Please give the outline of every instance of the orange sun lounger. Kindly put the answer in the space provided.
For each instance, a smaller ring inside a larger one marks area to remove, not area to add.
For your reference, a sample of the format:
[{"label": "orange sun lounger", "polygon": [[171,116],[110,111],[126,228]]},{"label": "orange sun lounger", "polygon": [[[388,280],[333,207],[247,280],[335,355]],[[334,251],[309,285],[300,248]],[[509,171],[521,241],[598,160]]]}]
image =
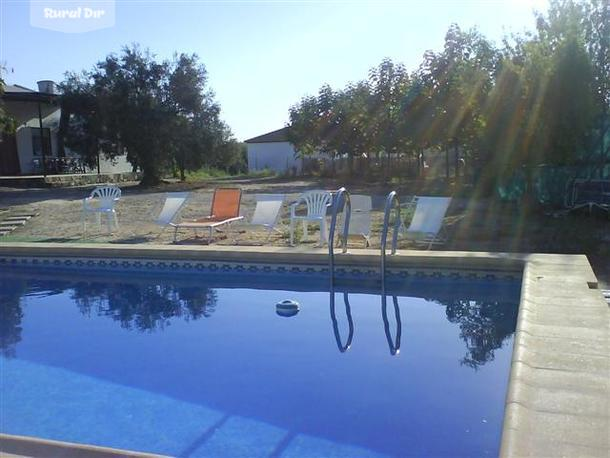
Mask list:
[{"label": "orange sun lounger", "polygon": [[239,216],[242,191],[238,188],[217,188],[214,192],[210,214],[209,216],[195,219],[178,223],[169,223],[174,229],[174,242],[176,242],[178,229],[182,228],[195,229],[209,229],[208,243],[211,242],[214,229],[243,219],[243,216]]}]

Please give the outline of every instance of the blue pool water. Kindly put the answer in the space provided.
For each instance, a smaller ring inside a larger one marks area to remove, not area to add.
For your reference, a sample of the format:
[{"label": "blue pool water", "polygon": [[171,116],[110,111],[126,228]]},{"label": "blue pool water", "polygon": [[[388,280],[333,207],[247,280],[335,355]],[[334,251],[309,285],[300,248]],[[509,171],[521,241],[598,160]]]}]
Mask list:
[{"label": "blue pool water", "polygon": [[[423,279],[395,283],[384,305],[374,287],[361,284],[339,286],[332,296],[322,283],[270,277],[153,276],[64,273],[0,270],[0,428],[2,432],[182,456],[238,457],[277,456],[287,457],[468,456],[492,456],[498,454],[519,294],[519,283],[498,280],[482,281]],[[301,304],[298,315],[288,318],[277,315],[275,303],[292,298]]]}]

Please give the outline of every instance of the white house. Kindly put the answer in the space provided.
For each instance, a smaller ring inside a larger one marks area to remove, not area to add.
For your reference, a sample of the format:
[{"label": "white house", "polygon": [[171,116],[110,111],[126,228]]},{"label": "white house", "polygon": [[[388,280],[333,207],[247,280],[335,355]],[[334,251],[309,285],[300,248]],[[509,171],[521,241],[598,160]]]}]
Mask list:
[{"label": "white house", "polygon": [[258,171],[266,169],[270,169],[280,174],[293,172],[297,174],[302,172],[303,164],[303,160],[298,157],[293,145],[288,140],[288,133],[289,127],[286,127],[246,140],[248,167],[249,172]]},{"label": "white house", "polygon": [[[7,113],[15,119],[17,126],[14,134],[1,133],[0,150],[0,175],[7,176],[77,172],[97,172],[97,170],[81,169],[77,155],[65,147],[63,156],[59,152],[58,133],[61,113],[59,95],[55,93],[54,83],[50,81],[39,81],[37,91],[18,85],[5,85],[2,97]],[[132,172],[132,167],[123,156],[113,161],[100,157],[100,173],[109,174]]]}]

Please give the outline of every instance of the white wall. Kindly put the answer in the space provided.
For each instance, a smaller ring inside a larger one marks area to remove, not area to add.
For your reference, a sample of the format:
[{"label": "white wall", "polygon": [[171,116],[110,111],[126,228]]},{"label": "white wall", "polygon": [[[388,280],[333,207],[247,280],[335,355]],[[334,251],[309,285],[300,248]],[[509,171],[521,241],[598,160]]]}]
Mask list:
[{"label": "white wall", "polygon": [[[41,156],[33,156],[32,128],[39,128],[39,122],[38,117],[30,117],[24,107],[21,119],[22,123],[16,128],[16,139],[20,168],[22,174],[41,173],[41,170],[35,170],[33,162],[34,158],[42,160]],[[58,153],[58,147],[57,136],[61,111],[58,107],[46,115],[43,119],[43,128],[50,128],[51,136],[51,156],[57,157]],[[133,171],[130,163],[126,161],[126,156],[121,156],[112,161],[106,159],[102,156],[100,159],[100,173],[125,173]],[[66,156],[71,157],[75,157],[78,155],[65,147]],[[90,173],[97,173],[97,166],[87,171]]]},{"label": "white wall", "polygon": [[[127,160],[125,155],[118,157],[113,161],[106,159],[102,155],[100,158],[100,171],[102,174],[121,173],[125,173],[132,172],[133,168],[131,164]],[[94,168],[90,171],[93,173],[97,173],[97,168]]]},{"label": "white wall", "polygon": [[251,172],[266,169],[270,169],[280,174],[287,172],[294,167],[299,174],[302,169],[302,160],[296,157],[296,153],[291,143],[287,142],[275,142],[271,143],[247,143],[248,170]]},{"label": "white wall", "polygon": [[[42,160],[42,156],[33,156],[33,150],[32,129],[38,129],[40,125],[37,113],[31,112],[28,116],[26,108],[32,108],[28,105],[24,105],[21,113],[21,119],[22,123],[17,126],[16,131],[16,141],[21,173],[25,174],[39,172],[41,171],[34,168],[33,159],[38,159]],[[60,112],[60,108],[45,106],[46,114],[42,120],[43,128],[49,128],[51,135],[51,147],[50,156],[57,156],[57,129],[59,124]]]},{"label": "white wall", "polygon": [[33,165],[33,161],[32,132],[30,127],[18,127],[15,134],[18,155],[20,166],[20,170],[22,174],[33,173],[34,168]]}]

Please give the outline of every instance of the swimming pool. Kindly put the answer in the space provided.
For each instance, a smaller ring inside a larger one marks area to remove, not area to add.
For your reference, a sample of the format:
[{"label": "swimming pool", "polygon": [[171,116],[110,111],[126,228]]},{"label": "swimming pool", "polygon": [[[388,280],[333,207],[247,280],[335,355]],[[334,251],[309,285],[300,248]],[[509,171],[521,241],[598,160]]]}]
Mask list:
[{"label": "swimming pool", "polygon": [[[385,301],[379,294],[379,285],[371,279],[343,275],[330,293],[327,277],[305,267],[299,275],[289,269],[253,272],[247,268],[189,274],[87,271],[55,268],[51,266],[3,267],[0,273],[2,318],[0,331],[1,359],[1,432],[180,456],[475,456],[498,455],[521,282],[494,276],[425,275],[391,276]],[[295,299],[301,307],[293,317],[279,316],[275,304],[284,299]]]}]

